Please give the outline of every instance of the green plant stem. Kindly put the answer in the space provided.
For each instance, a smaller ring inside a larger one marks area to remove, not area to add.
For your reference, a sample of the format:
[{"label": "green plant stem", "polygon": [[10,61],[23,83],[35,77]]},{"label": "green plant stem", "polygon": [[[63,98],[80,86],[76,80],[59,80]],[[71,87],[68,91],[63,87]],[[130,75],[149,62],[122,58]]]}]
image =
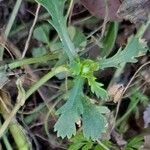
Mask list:
[{"label": "green plant stem", "polygon": [[[59,66],[61,67],[54,68],[48,73],[37,82],[31,86],[31,88],[27,91],[25,95],[25,99],[24,101],[26,101],[36,90],[51,78],[57,74],[62,72],[66,72],[69,70],[64,66]],[[17,101],[17,102],[10,114],[3,124],[0,129],[0,139],[1,137],[4,133],[11,121],[18,111],[22,105],[23,102],[21,101],[23,100],[21,100]]]},{"label": "green plant stem", "polygon": [[[29,150],[30,144],[30,143],[28,139],[26,134],[23,129],[16,120],[15,117],[9,122],[9,129],[12,136],[13,137],[18,150]],[[10,110],[6,110],[9,108],[6,109],[3,104],[0,104],[0,107],[1,113],[4,119],[7,120],[9,118],[10,114]],[[10,103],[10,101],[9,97],[4,91],[0,91],[0,95],[3,101]],[[2,124],[1,128],[3,126]],[[5,136],[5,134],[2,135]],[[7,127],[6,129],[8,129]]]},{"label": "green plant stem", "polygon": [[61,98],[59,98],[53,105],[49,110],[47,114],[46,115],[44,123],[44,128],[46,133],[49,138],[51,137],[49,131],[48,125],[48,121],[50,114],[55,113],[56,113],[54,108],[55,108],[58,103],[59,103]]},{"label": "green plant stem", "polygon": [[140,99],[139,99],[129,108],[131,109],[127,109],[129,110],[118,120],[117,119],[116,126],[120,125],[121,122],[125,120],[126,120],[126,119],[137,105],[139,103]]},{"label": "green plant stem", "polygon": [[4,143],[7,150],[13,150],[8,139],[6,135],[3,135],[2,139]]},{"label": "green plant stem", "polygon": [[14,69],[21,66],[26,65],[33,64],[37,63],[46,62],[50,60],[53,60],[58,58],[58,54],[56,53],[52,54],[47,54],[42,56],[30,58],[28,58],[20,60],[14,61],[13,62],[6,65],[0,67],[0,70],[7,67],[10,69]]},{"label": "green plant stem", "polygon": [[[132,104],[132,108],[131,106],[130,109],[117,121],[117,125],[119,125],[130,113],[136,106],[140,100],[140,98],[137,100],[136,101],[133,106]],[[136,76],[142,68],[150,64],[150,61],[147,62],[140,67],[135,73],[130,80],[125,88],[123,93],[125,93],[129,86],[135,78]],[[118,105],[117,107],[119,108]],[[119,104],[120,104],[120,103],[119,102]]]},{"label": "green plant stem", "polygon": [[5,34],[6,37],[8,37],[10,31],[14,22],[15,18],[16,18],[17,14],[22,2],[22,0],[17,0],[13,10],[11,14],[11,16],[6,27]]},{"label": "green plant stem", "polygon": [[138,31],[137,30],[136,37],[141,38],[142,38],[147,29],[150,25],[150,13],[148,16],[148,22],[147,20],[146,24],[142,24]]},{"label": "green plant stem", "polygon": [[30,58],[26,59],[18,60],[15,62],[15,61],[10,64],[9,63],[9,68],[12,69],[25,65],[33,64],[37,63],[46,62],[49,60],[53,60],[58,58],[58,54],[56,53],[54,54],[48,54],[43,56]]},{"label": "green plant stem", "polygon": [[65,19],[64,21],[62,17],[62,20],[57,22],[58,26],[59,27],[55,27],[55,26],[50,20],[49,22],[56,30],[59,36],[64,48],[64,50],[70,61],[71,62],[77,58],[77,52],[74,45],[69,36],[69,35],[66,24]]},{"label": "green plant stem", "polygon": [[17,121],[15,122],[11,122],[9,126],[9,129],[12,135],[17,146],[17,149],[20,150],[27,150],[31,149],[31,144],[23,128],[22,129],[22,125],[21,127],[17,122]]},{"label": "green plant stem", "polygon": [[97,139],[98,144],[104,148],[104,150],[108,150],[110,149],[106,147],[101,141]]},{"label": "green plant stem", "polygon": [[30,96],[41,86],[51,78],[57,74],[63,72],[68,72],[68,70],[65,66],[61,66],[53,69],[43,77],[37,82],[31,86],[31,87],[26,93],[26,98],[24,99],[28,99],[29,97]]},{"label": "green plant stem", "polygon": [[[17,0],[13,10],[12,12],[9,20],[5,30],[5,38],[7,39],[8,36],[13,24],[16,17],[19,9],[22,2],[22,0]],[[0,47],[0,60],[4,59],[3,58],[4,48],[2,47]]]},{"label": "green plant stem", "polygon": [[77,55],[76,50],[67,32],[65,30],[61,33],[59,33],[60,38],[64,47],[65,52],[68,56],[71,63],[74,59],[75,60],[76,57],[77,59]]},{"label": "green plant stem", "polygon": [[[9,141],[6,135],[4,134],[2,138],[3,141],[7,150],[13,150]],[[1,120],[0,122],[0,128],[1,126]]]}]

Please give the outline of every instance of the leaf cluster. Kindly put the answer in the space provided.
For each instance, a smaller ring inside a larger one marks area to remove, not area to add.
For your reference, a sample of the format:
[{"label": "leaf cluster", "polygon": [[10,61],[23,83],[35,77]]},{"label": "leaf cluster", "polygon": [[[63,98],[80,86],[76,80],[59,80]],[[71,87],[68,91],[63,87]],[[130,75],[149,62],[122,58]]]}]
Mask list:
[{"label": "leaf cluster", "polygon": [[[148,49],[145,41],[141,40],[141,38],[136,36],[131,36],[128,40],[128,42],[125,48],[120,48],[115,55],[109,58],[103,57],[98,59],[94,61],[93,60],[80,58],[80,54],[78,56],[76,47],[72,41],[67,28],[67,20],[64,14],[64,8],[65,0],[35,0],[39,3],[48,11],[51,16],[51,20],[49,22],[57,31],[65,53],[62,57],[69,58],[69,62],[68,67],[70,72],[70,76],[73,77],[73,81],[74,83],[72,88],[68,91],[68,95],[67,102],[60,108],[59,108],[57,112],[59,116],[58,120],[55,125],[54,130],[57,131],[58,136],[61,136],[62,138],[67,137],[69,138],[76,134],[77,127],[75,126],[79,123],[82,127],[84,136],[91,139],[95,140],[100,137],[101,133],[105,132],[107,125],[107,120],[104,114],[109,112],[106,107],[97,105],[91,102],[90,98],[85,95],[83,91],[83,87],[86,80],[87,80],[89,86],[92,93],[96,95],[99,98],[103,100],[107,100],[108,96],[107,92],[103,87],[102,83],[97,82],[95,75],[94,77],[94,72],[100,70],[110,67],[114,67],[118,68],[120,65],[128,63],[133,63],[137,62],[137,57],[145,55]],[[112,49],[112,45],[115,44],[110,39],[106,39],[105,42],[110,41],[111,42],[108,49]],[[60,66],[63,63],[58,63]],[[47,42],[47,39],[43,40]],[[116,35],[116,32],[113,33]],[[116,24],[114,27],[116,28]]]}]

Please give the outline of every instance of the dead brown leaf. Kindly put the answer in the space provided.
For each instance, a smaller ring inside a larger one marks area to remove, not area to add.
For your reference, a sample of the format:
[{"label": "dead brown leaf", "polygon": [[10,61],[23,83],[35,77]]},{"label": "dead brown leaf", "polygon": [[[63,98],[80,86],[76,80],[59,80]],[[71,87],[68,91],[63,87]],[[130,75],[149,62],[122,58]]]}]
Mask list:
[{"label": "dead brown leaf", "polygon": [[[106,9],[105,0],[81,0],[81,3],[94,15],[100,18],[104,19],[106,14]],[[107,0],[108,12],[108,16],[109,20],[119,20],[117,21],[121,20],[116,14],[117,11],[121,3],[120,0]]]},{"label": "dead brown leaf", "polygon": [[110,100],[115,102],[116,103],[119,101],[122,96],[122,94],[124,90],[124,85],[120,83],[114,83],[113,85],[108,88],[108,93],[110,97]]},{"label": "dead brown leaf", "polygon": [[150,1],[148,0],[124,0],[122,4],[120,6],[117,13],[120,18],[124,19],[129,20],[134,23],[145,22],[147,20],[147,16],[150,8]]}]

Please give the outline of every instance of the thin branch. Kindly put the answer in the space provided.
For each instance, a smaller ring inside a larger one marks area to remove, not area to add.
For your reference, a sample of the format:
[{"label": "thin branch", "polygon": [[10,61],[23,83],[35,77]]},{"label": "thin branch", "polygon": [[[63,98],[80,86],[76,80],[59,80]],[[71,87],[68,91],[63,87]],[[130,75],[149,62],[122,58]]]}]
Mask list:
[{"label": "thin branch", "polygon": [[[140,69],[144,69],[142,68],[150,64],[150,61],[149,61],[147,62],[140,67],[139,68],[135,73],[130,80],[122,93],[122,96],[121,96],[119,101],[118,102],[115,116],[115,121],[117,118],[118,114],[121,103],[121,99],[126,91],[127,91],[128,88],[135,78],[137,74],[142,70]],[[115,126],[115,122],[114,124],[112,130]]]},{"label": "thin branch", "polygon": [[108,0],[105,0],[105,15],[104,20],[102,26],[102,30],[100,38],[101,40],[103,37],[106,29],[106,25],[107,23],[109,18],[108,15]]},{"label": "thin branch", "polygon": [[69,6],[66,16],[67,19],[68,17],[68,25],[72,24],[71,23],[71,20],[72,12],[74,5],[74,0],[71,0]]},{"label": "thin branch", "polygon": [[36,11],[35,17],[32,25],[29,32],[29,35],[26,41],[24,51],[23,49],[22,58],[21,56],[22,60],[25,56],[29,46],[31,38],[35,25],[37,21],[39,12],[41,6],[42,5],[38,4]]}]

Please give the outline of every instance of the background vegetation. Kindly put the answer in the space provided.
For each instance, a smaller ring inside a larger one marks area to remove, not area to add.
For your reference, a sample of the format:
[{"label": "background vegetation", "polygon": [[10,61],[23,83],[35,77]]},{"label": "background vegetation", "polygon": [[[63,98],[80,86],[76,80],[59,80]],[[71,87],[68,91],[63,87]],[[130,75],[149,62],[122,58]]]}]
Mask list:
[{"label": "background vegetation", "polygon": [[149,126],[150,120],[149,94],[150,72],[149,48],[150,36],[149,32],[150,18],[149,12],[150,4],[148,0],[124,1],[114,0],[83,0],[79,1],[69,0],[15,0],[17,1],[10,0],[6,1],[0,0],[0,14],[1,20],[0,25],[1,29],[0,40],[0,136],[0,148],[11,150],[47,149],[92,150],[137,150],[135,149],[145,150],[150,148]]}]

